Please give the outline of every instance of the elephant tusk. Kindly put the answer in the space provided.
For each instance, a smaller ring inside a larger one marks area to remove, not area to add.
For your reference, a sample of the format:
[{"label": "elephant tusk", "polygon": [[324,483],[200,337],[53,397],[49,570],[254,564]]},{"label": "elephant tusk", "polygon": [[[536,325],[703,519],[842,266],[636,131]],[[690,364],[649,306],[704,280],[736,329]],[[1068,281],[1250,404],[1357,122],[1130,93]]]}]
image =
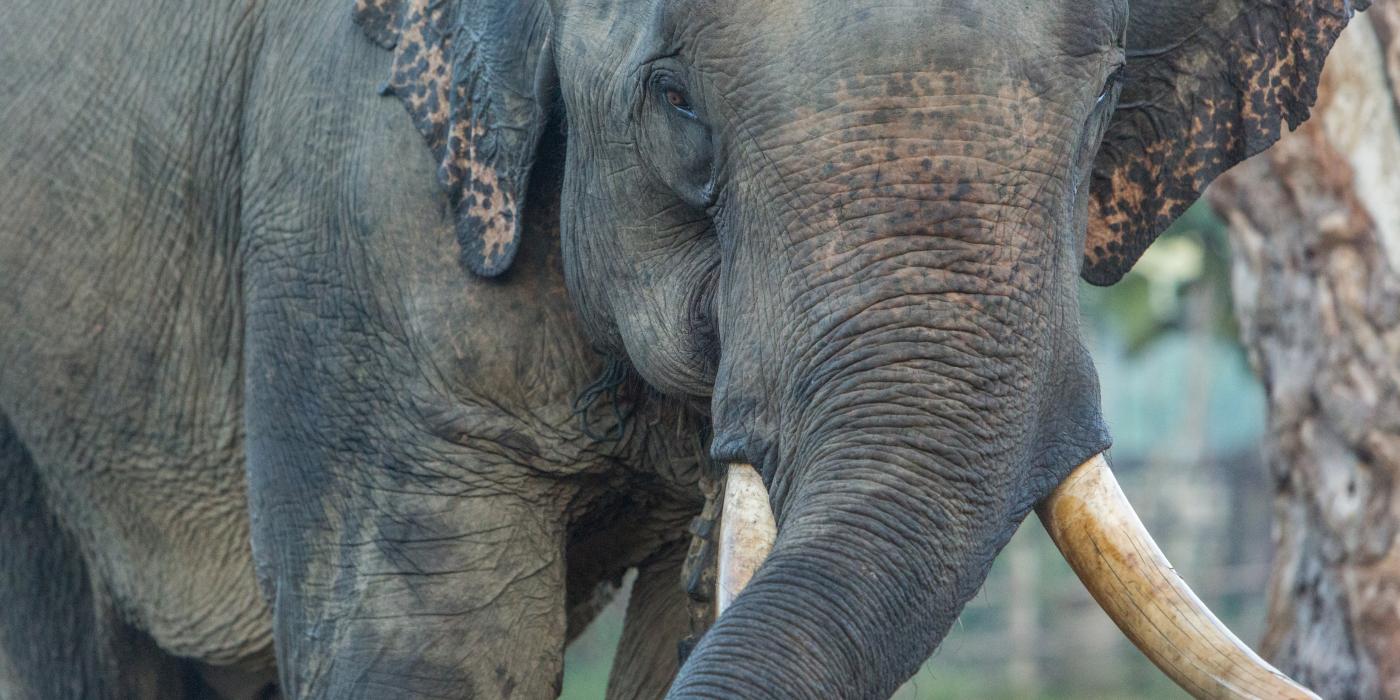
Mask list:
[{"label": "elephant tusk", "polygon": [[748,464],[730,464],[727,469],[721,515],[715,606],[716,617],[729,607],[734,599],[747,584],[772,549],[776,534],[776,527],[767,490],[759,474]]},{"label": "elephant tusk", "polygon": [[1099,454],[1078,467],[1037,509],[1047,532],[1093,597],[1125,634],[1155,665],[1195,698],[1318,698],[1315,694],[1292,681],[1253,652],[1220,622],[1179,576],[1156,545],[1126,499],[1103,456]]}]

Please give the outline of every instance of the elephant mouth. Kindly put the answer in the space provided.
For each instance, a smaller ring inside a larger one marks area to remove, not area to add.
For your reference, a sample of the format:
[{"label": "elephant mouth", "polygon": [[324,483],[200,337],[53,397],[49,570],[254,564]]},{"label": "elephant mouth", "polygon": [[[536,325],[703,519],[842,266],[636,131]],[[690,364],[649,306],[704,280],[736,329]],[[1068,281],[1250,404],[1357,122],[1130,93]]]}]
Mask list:
[{"label": "elephant mouth", "polygon": [[[1128,502],[1103,455],[1096,455],[1075,469],[1036,510],[1052,540],[1098,604],[1145,655],[1185,691],[1198,698],[1319,698],[1264,661],[1237,637],[1198,598],[1166,559]],[[718,617],[733,601],[765,559],[776,538],[776,528],[764,482],[749,464],[730,464],[722,502],[715,613]]]}]

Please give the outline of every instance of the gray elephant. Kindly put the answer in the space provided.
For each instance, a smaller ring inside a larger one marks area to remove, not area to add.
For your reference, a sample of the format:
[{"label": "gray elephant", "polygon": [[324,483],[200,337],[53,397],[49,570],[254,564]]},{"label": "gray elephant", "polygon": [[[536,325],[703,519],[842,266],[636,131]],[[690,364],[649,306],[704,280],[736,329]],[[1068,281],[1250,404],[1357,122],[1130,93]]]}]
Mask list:
[{"label": "gray elephant", "polygon": [[[1112,283],[1214,177],[1306,118],[1326,51],[1363,0],[1078,0],[1074,2],[797,0],[332,0],[124,1],[9,0],[0,11],[0,695],[6,698],[545,697],[558,693],[563,651],[631,567],[637,569],[611,697],[886,697],[933,651],[1017,525],[1080,464],[1109,447],[1094,370],[1079,338],[1076,282]],[[766,563],[677,668],[694,607],[680,579],[696,518],[723,463],[752,463],[767,487],[779,534]]]}]

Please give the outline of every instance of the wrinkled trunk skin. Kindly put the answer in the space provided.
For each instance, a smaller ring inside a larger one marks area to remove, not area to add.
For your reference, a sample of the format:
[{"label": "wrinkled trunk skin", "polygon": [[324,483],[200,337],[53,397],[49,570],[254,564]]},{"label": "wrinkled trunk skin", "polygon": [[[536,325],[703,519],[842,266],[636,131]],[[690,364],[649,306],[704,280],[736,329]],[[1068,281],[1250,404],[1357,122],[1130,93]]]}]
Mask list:
[{"label": "wrinkled trunk skin", "polygon": [[[758,184],[742,187],[733,204],[717,225],[733,232],[721,272],[718,327],[723,347],[714,401],[716,458],[753,462],[768,481],[779,530],[774,550],[750,584],[703,638],[670,691],[673,698],[887,698],[931,654],[1029,508],[1072,468],[1107,443],[1098,414],[1097,384],[1070,317],[1075,307],[1079,241],[1062,235],[1076,211],[1066,155],[1022,134],[1069,129],[1058,122],[1032,123],[1035,107],[990,118],[969,91],[956,98],[893,95],[881,78],[849,83],[847,100],[804,119],[800,110],[791,132],[825,134],[819,139],[759,135],[756,173],[740,182],[798,181],[796,173],[819,173],[823,179],[782,195]],[[1007,88],[1002,103],[1019,105],[1033,99]],[[922,120],[941,120],[933,137]]]},{"label": "wrinkled trunk skin", "polygon": [[[921,425],[905,438],[918,449],[898,449],[890,437],[844,435],[809,449],[819,455],[799,467],[808,474],[780,506],[779,535],[775,549],[743,594],[706,635],[673,694],[678,697],[887,698],[926,659],[963,606],[982,584],[988,566],[1021,519],[1009,495],[1019,492],[1008,472],[987,469],[984,455],[1001,449],[969,447],[962,463],[932,443],[937,430]],[[979,484],[970,476],[979,472],[988,475]],[[949,431],[949,442],[961,442]]]},{"label": "wrinkled trunk skin", "polygon": [[1233,284],[1241,330],[1253,364],[1266,385],[1270,408],[1270,433],[1265,446],[1274,476],[1276,553],[1269,593],[1268,625],[1261,652],[1285,672],[1327,698],[1400,698],[1400,499],[1400,118],[1400,0],[1380,0],[1342,35],[1327,65],[1314,118],[1259,158],[1247,162],[1217,182],[1210,201],[1229,220],[1235,259]]}]

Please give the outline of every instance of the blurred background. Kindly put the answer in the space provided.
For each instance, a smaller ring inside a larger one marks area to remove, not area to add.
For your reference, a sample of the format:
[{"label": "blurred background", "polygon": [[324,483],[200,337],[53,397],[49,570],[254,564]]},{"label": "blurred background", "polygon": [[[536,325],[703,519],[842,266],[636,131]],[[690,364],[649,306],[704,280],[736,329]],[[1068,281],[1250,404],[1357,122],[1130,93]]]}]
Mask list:
[{"label": "blurred background", "polygon": [[[1100,375],[1105,413],[1116,442],[1109,455],[1124,490],[1171,561],[1197,593],[1245,642],[1256,644],[1263,629],[1266,583],[1269,571],[1271,494],[1259,446],[1265,423],[1265,397],[1240,345],[1231,305],[1228,240],[1225,226],[1202,201],[1151,247],[1127,278],[1111,288],[1082,287],[1081,306],[1085,335]],[[937,653],[894,698],[901,700],[945,698],[1179,698],[1187,696],[1137,652],[1087,594],[1049,540],[1037,519],[1031,516],[998,559],[981,593],[970,602]],[[622,626],[626,590],[567,651],[563,699],[592,700],[603,697],[609,669]]]}]

